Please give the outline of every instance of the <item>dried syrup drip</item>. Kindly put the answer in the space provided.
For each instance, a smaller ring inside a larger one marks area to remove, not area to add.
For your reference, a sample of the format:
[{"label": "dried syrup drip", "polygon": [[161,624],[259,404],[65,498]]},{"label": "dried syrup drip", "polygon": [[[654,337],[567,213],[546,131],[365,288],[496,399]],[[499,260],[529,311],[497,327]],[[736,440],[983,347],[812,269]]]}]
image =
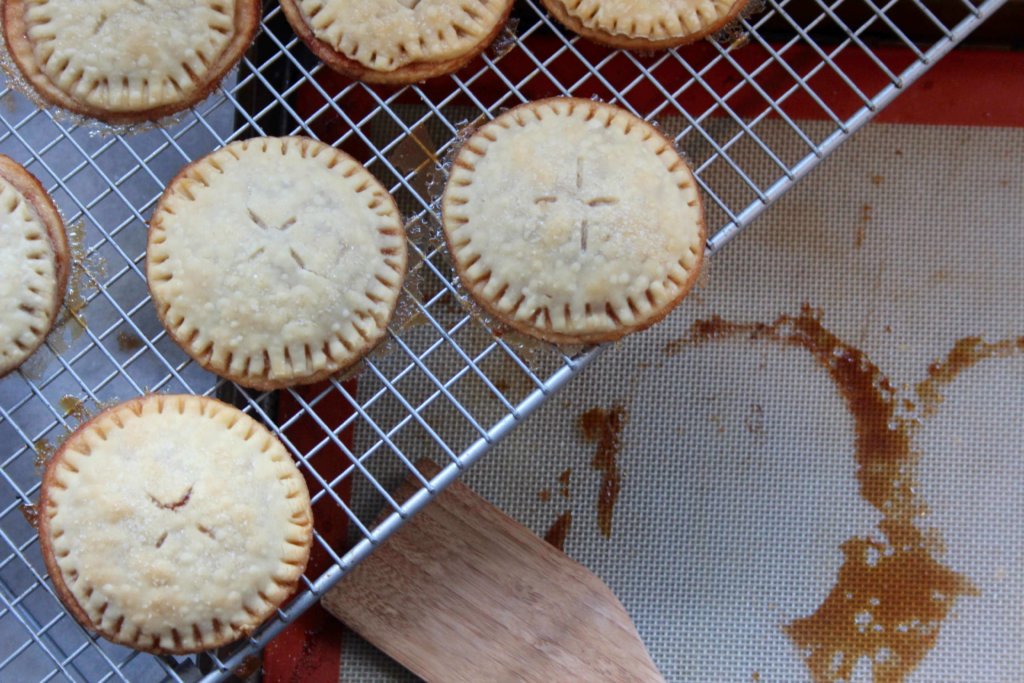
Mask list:
[{"label": "dried syrup drip", "polygon": [[41,438],[34,442],[33,446],[35,453],[35,467],[38,469],[43,469],[56,450],[55,446],[47,438]]},{"label": "dried syrup drip", "polygon": [[572,468],[567,468],[558,476],[559,488],[559,492],[562,497],[566,499],[570,499],[570,480],[572,472]]},{"label": "dried syrup drip", "polygon": [[621,433],[625,425],[627,414],[624,406],[616,405],[609,409],[593,408],[580,415],[579,426],[586,441],[598,444],[591,463],[591,467],[602,474],[597,504],[597,521],[600,532],[606,539],[611,537],[614,508],[621,490],[621,473],[616,459],[621,449]]},{"label": "dried syrup drip", "polygon": [[515,48],[517,40],[516,32],[518,27],[519,21],[517,17],[511,17],[507,21],[502,30],[488,48],[488,52],[492,60],[499,59],[509,53]]},{"label": "dried syrup drip", "polygon": [[38,506],[31,504],[21,504],[19,509],[27,522],[34,529],[38,528],[39,513]]},{"label": "dried syrup drip", "polygon": [[985,342],[981,337],[971,336],[957,341],[952,349],[944,358],[929,365],[928,370],[928,377],[916,386],[916,391],[920,399],[922,414],[928,416],[934,414],[944,400],[941,391],[955,380],[960,373],[981,361],[992,358],[1003,358],[1024,353],[1024,336],[993,342]]},{"label": "dried syrup drip", "polygon": [[257,655],[251,655],[244,658],[242,662],[238,667],[234,669],[233,674],[244,681],[252,677],[261,669],[262,663],[261,658]]},{"label": "dried syrup drip", "polygon": [[[64,306],[67,316],[62,322],[62,330],[70,326],[71,341],[77,340],[84,332],[87,326],[84,316],[84,310],[88,303],[88,294],[94,281],[106,276],[106,262],[96,254],[89,254],[85,244],[86,237],[84,224],[80,221],[68,226],[67,230],[71,260],[71,269],[67,291],[65,295]],[[74,321],[72,325],[65,325],[69,320]]]},{"label": "dried syrup drip", "polygon": [[571,511],[566,511],[558,518],[554,522],[545,535],[544,540],[551,545],[561,551],[564,551],[566,539],[571,526],[572,519],[572,515]]},{"label": "dried syrup drip", "polygon": [[66,395],[60,399],[59,403],[66,416],[80,422],[90,419],[91,415],[83,400],[74,396]]},{"label": "dried syrup drip", "polygon": [[125,331],[120,331],[117,336],[117,343],[120,350],[127,353],[135,351],[141,348],[144,344],[141,338],[133,333]]},{"label": "dried syrup drip", "polygon": [[739,337],[754,340],[768,340],[806,349],[829,374],[855,420],[855,456],[860,494],[884,515],[879,525],[885,541],[855,538],[842,545],[845,560],[833,589],[815,613],[786,625],[785,630],[804,657],[812,677],[817,683],[847,680],[861,660],[869,658],[876,683],[902,682],[934,645],[941,627],[959,597],[978,593],[967,580],[935,559],[942,546],[936,534],[923,532],[914,523],[925,508],[915,497],[913,471],[919,456],[911,444],[915,422],[902,414],[903,403],[890,382],[865,354],[843,342],[821,324],[819,312],[805,305],[799,316],[781,315],[772,323],[733,323],[717,317],[694,323],[689,337],[667,344],[665,351],[674,355],[688,346],[713,340]]},{"label": "dried syrup drip", "polygon": [[388,158],[392,165],[406,177],[413,190],[423,198],[429,200],[432,186],[431,175],[439,173],[440,160],[436,146],[425,124],[421,123],[404,135],[390,153]]},{"label": "dried syrup drip", "polygon": [[[115,400],[101,402],[93,399],[90,404],[85,402],[90,399],[82,399],[72,395],[65,395],[60,399],[59,404],[68,419],[81,423],[86,422],[102,412],[111,408],[117,405],[119,401]],[[150,393],[146,390],[146,394]]]}]

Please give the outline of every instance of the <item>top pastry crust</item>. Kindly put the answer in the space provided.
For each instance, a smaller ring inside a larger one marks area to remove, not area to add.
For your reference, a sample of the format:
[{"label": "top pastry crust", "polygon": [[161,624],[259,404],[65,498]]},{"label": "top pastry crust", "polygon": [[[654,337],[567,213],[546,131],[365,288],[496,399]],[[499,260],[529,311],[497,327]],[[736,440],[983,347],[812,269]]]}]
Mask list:
[{"label": "top pastry crust", "polygon": [[69,271],[69,253],[63,223],[57,210],[36,179],[8,157],[0,155],[0,378],[15,369],[37,349],[51,328],[62,304]]},{"label": "top pastry crust", "polygon": [[307,486],[283,445],[263,426],[233,407],[205,397],[152,395],[108,409],[78,429],[48,463],[40,499],[40,536],[44,558],[58,594],[77,619],[113,641],[148,651],[186,653],[227,644],[254,630],[291,594],[308,561],[312,537],[312,517]]},{"label": "top pastry crust", "polygon": [[346,154],[309,138],[257,138],[231,144],[185,168],[168,186],[152,216],[147,256],[147,277],[160,318],[176,341],[205,367],[242,384],[264,390],[318,381],[354,364],[382,338],[397,302],[405,272],[407,250],[401,218],[393,199],[368,171]]},{"label": "top pastry crust", "polygon": [[490,37],[505,19],[512,0],[297,0],[296,4],[303,19],[315,37],[346,57],[374,71],[389,72],[418,62],[443,62],[455,59],[473,50]]},{"label": "top pastry crust", "polygon": [[618,108],[589,100],[559,98],[518,106],[480,128],[458,152],[443,200],[444,231],[463,285],[487,310],[522,331],[550,341],[572,343],[607,341],[648,326],[665,315],[691,288],[702,260],[704,236],[702,208],[693,176],[670,142],[649,124]]},{"label": "top pastry crust", "polygon": [[623,47],[659,47],[682,44],[700,38],[720,29],[735,17],[746,3],[746,0],[543,0],[548,9],[571,28],[593,39]]},{"label": "top pastry crust", "polygon": [[164,114],[181,109],[204,97],[241,56],[258,27],[260,12],[258,0],[7,0],[4,9],[4,34],[13,57],[27,80],[48,99],[82,113],[103,117],[103,113],[119,115],[142,112]]}]

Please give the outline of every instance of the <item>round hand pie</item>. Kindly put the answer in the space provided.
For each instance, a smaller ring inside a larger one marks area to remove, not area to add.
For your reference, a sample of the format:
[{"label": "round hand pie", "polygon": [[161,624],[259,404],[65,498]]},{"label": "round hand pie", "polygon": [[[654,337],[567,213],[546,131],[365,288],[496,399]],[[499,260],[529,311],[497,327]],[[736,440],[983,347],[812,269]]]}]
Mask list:
[{"label": "round hand pie", "polygon": [[569,29],[593,41],[613,47],[636,49],[658,49],[685,45],[717,32],[736,19],[748,0],[541,0],[549,12]]},{"label": "round hand pie", "polygon": [[517,330],[554,343],[593,343],[614,340],[659,321],[688,293],[698,273],[704,249],[704,218],[695,179],[673,145],[651,125],[617,107],[582,99],[556,98],[518,106],[479,128],[457,152],[442,203],[444,233],[462,284],[484,309]]},{"label": "round hand pie", "polygon": [[281,0],[282,9],[296,33],[326,65],[344,75],[371,83],[407,84],[453,72],[467,64],[491,43],[505,25],[514,0]]},{"label": "round hand pie", "polygon": [[239,60],[252,41],[259,24],[261,8],[260,0],[6,0],[3,4],[3,31],[8,50],[24,78],[46,102],[116,125],[158,119],[190,107],[204,99]]},{"label": "round hand pie", "polygon": [[39,535],[44,561],[59,597],[78,622],[115,642],[155,653],[187,653],[222,646],[252,632],[290,596],[307,564],[312,538],[312,516],[307,486],[283,445],[263,426],[233,407],[209,398],[151,395],[106,410],[76,430],[47,464],[40,496]]},{"label": "round hand pie", "polygon": [[167,187],[152,216],[147,253],[147,277],[158,315],[171,336],[205,368],[248,387],[265,390],[320,381],[355,364],[383,338],[398,301],[406,268],[407,248],[401,217],[392,197],[369,172],[349,156],[311,138],[256,138],[232,144],[186,167]]},{"label": "round hand pie", "polygon": [[0,155],[0,378],[16,369],[41,345],[54,323],[64,299],[70,268],[70,256],[63,221],[52,201],[35,177],[8,157]]}]

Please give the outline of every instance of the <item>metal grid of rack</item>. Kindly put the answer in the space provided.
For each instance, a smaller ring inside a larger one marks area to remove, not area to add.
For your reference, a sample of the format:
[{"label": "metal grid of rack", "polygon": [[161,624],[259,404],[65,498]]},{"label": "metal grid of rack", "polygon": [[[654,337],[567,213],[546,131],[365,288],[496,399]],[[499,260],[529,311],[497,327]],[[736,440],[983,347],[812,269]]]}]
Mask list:
[{"label": "metal grid of rack", "polygon": [[[533,0],[523,0],[516,9],[518,25],[497,47],[454,76],[405,89],[377,89],[341,80],[316,63],[292,34],[274,2],[267,5],[262,36],[234,79],[203,105],[162,128],[114,133],[36,106],[8,84],[0,94],[0,151],[25,164],[49,188],[76,234],[76,275],[66,318],[28,365],[0,382],[0,680],[220,680],[299,615],[390,533],[596,356],[597,348],[574,352],[524,345],[498,333],[466,303],[436,236],[436,186],[461,128],[525,100],[556,95],[594,96],[615,102],[660,125],[689,156],[707,202],[710,254],[716,251],[1003,3],[995,0],[932,7],[927,0],[769,0],[728,32],[697,46],[645,56],[601,48],[579,40],[556,25]],[[196,658],[158,658],[133,652],[90,636],[61,608],[45,575],[33,527],[23,514],[39,495],[39,459],[92,410],[149,391],[227,395],[276,430],[310,481],[317,521],[316,554],[298,595],[248,641]],[[265,396],[226,384],[200,370],[166,336],[150,307],[143,269],[146,219],[163,187],[182,165],[234,139],[265,134],[308,134],[352,152],[394,192],[409,219],[413,261],[401,317],[391,327],[389,343],[367,360],[356,379],[337,379],[310,389]],[[386,493],[399,475],[414,472],[413,459],[432,454],[445,468],[401,506]],[[780,124],[803,143],[800,156],[785,159],[762,140],[758,127]],[[831,121],[831,133],[815,137],[799,123],[806,118]],[[743,146],[757,150],[761,163],[740,165],[733,159]],[[343,520],[328,532],[320,522],[330,518]]]}]

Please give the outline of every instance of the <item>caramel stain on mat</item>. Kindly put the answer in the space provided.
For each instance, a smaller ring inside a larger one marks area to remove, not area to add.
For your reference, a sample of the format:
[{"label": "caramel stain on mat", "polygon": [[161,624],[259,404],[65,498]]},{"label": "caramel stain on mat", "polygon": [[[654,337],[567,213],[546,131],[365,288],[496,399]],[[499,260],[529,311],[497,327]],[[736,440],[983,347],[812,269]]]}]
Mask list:
[{"label": "caramel stain on mat", "polygon": [[567,468],[558,476],[559,488],[559,492],[562,497],[566,499],[570,499],[570,480],[572,472],[572,468]]},{"label": "caramel stain on mat", "polygon": [[854,237],[854,247],[857,249],[861,248],[865,240],[867,225],[871,220],[872,206],[868,204],[864,204],[861,206],[859,218]]},{"label": "caramel stain on mat", "polygon": [[981,361],[991,358],[1003,358],[1024,353],[1024,336],[986,343],[981,337],[971,336],[959,340],[945,357],[928,365],[928,377],[915,387],[921,403],[922,414],[926,416],[933,415],[944,400],[941,391],[955,380],[960,373]]},{"label": "caramel stain on mat", "polygon": [[617,405],[608,409],[600,408],[593,408],[583,413],[579,419],[579,426],[586,441],[596,444],[597,448],[591,462],[591,467],[602,475],[597,504],[597,521],[600,532],[606,539],[611,537],[614,509],[621,490],[621,472],[617,462],[617,457],[621,449],[621,433],[625,425],[627,414],[623,406]]},{"label": "caramel stain on mat", "polygon": [[132,352],[142,348],[143,344],[142,339],[133,333],[125,331],[121,331],[117,336],[117,340],[118,348],[123,352]]},{"label": "caramel stain on mat", "polygon": [[572,515],[571,511],[567,511],[555,520],[545,535],[544,540],[551,545],[559,550],[564,552],[565,542],[572,523]]},{"label": "caramel stain on mat", "polygon": [[804,658],[814,682],[848,681],[860,660],[870,660],[875,683],[895,683],[904,680],[936,643],[941,626],[960,596],[978,594],[966,578],[944,566],[936,557],[942,550],[937,534],[921,531],[913,522],[924,513],[924,505],[914,497],[913,469],[919,457],[911,442],[915,422],[898,410],[902,406],[890,381],[864,353],[842,341],[822,325],[819,312],[805,305],[799,316],[781,315],[771,324],[729,322],[718,317],[694,323],[690,336],[666,346],[666,353],[676,353],[690,345],[727,338],[766,340],[804,349],[827,371],[854,418],[857,473],[860,494],[884,515],[879,527],[885,540],[854,538],[843,544],[844,561],[834,587],[817,611],[783,627]]}]

